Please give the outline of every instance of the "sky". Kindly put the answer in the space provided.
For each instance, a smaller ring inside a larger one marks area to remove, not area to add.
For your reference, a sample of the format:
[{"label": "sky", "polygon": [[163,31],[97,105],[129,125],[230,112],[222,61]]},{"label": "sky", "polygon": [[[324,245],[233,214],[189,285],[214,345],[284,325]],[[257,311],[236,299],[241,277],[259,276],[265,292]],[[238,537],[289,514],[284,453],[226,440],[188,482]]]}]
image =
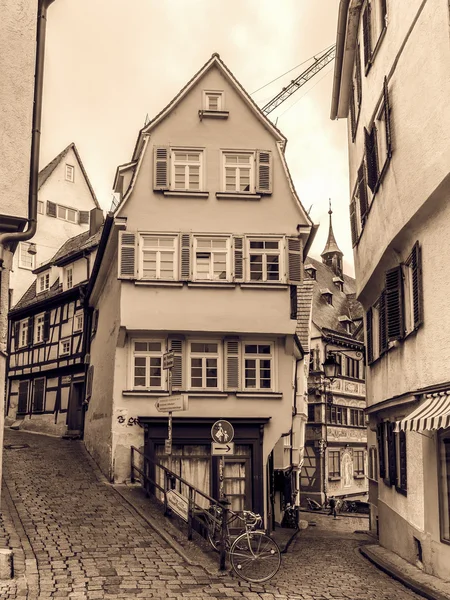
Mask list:
[{"label": "sky", "polygon": [[[41,169],[70,143],[75,142],[102,209],[109,210],[112,200],[112,185],[117,166],[130,160],[139,129],[168,103],[213,53],[217,52],[239,81],[261,107],[311,64],[311,58],[335,43],[338,5],[338,0],[56,0],[48,10],[42,130]],[[269,116],[288,139],[286,157],[299,197],[314,222],[321,224],[309,254],[319,258],[327,240],[329,197],[332,201],[334,234],[344,257],[344,271],[353,276],[353,261],[349,221],[349,193],[346,122],[329,120],[334,60]]]}]

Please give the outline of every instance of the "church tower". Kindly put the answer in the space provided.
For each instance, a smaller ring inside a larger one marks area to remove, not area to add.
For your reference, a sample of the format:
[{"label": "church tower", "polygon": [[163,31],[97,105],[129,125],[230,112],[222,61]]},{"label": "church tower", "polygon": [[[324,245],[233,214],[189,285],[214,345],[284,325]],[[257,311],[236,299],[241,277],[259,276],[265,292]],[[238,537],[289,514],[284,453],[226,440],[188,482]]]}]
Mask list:
[{"label": "church tower", "polygon": [[322,262],[331,268],[337,277],[343,278],[343,273],[342,260],[343,254],[339,248],[335,239],[332,226],[332,220],[331,199],[330,202],[330,207],[328,212],[329,216],[329,229],[328,238],[324,250],[321,255],[322,259]]}]

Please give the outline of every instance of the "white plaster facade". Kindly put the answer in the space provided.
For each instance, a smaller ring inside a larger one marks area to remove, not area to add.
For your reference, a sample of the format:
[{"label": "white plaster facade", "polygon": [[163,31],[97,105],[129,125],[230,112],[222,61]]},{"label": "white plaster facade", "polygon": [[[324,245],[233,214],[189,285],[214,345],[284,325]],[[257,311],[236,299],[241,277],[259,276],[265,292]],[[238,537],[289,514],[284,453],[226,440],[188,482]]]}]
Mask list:
[{"label": "white plaster facade", "polygon": [[[151,427],[159,427],[167,416],[157,411],[155,404],[158,397],[168,393],[164,372],[160,390],[135,386],[134,342],[141,340],[160,340],[162,352],[168,350],[174,338],[179,341],[181,378],[173,389],[188,394],[189,409],[182,413],[174,413],[174,444],[181,444],[176,435],[187,421],[194,428],[221,418],[240,423],[248,422],[261,437],[262,450],[260,464],[251,472],[260,492],[257,508],[267,515],[267,461],[277,443],[281,444],[276,453],[280,468],[293,465],[285,459],[293,451],[297,468],[300,461],[299,445],[304,438],[304,420],[292,416],[294,406],[304,413],[305,382],[302,353],[295,336],[296,320],[290,315],[290,293],[287,274],[289,264],[285,246],[288,237],[307,242],[310,233],[311,223],[295,193],[284,163],[284,138],[258,110],[216,54],[211,59],[171,103],[140,133],[132,163],[118,169],[116,190],[123,189],[123,199],[115,213],[111,233],[103,249],[99,273],[89,298],[90,306],[98,312],[98,327],[91,344],[90,358],[94,371],[92,392],[85,420],[85,442],[89,451],[111,480],[124,481],[130,478],[130,445],[144,448],[144,431],[134,420],[142,416],[148,425],[146,444],[152,444]],[[154,149],[168,146],[172,148],[197,149],[202,157],[200,192],[154,191]],[[223,156],[225,151],[254,153],[259,149],[270,153],[272,190],[267,194],[252,190],[224,195]],[[176,248],[174,275],[170,281],[142,277],[142,249],[146,234],[175,237],[177,249],[184,234],[190,238],[190,265],[190,274],[183,278],[178,271],[181,255]],[[230,263],[220,278],[209,280],[196,278],[193,271],[197,266],[196,235],[211,238],[222,236],[235,244],[236,236],[244,240],[243,277],[236,282],[237,269],[231,245],[226,252]],[[278,240],[280,269],[277,281],[251,282],[247,245],[251,235],[261,239]],[[267,389],[246,389],[244,383],[244,348],[246,343],[269,345],[271,349],[271,382]],[[217,343],[218,382],[212,389],[194,387],[192,381],[192,342]],[[121,236],[130,233],[139,240],[135,256],[137,271],[127,279],[120,274]],[[233,390],[229,385],[225,365],[226,342],[236,340],[240,348],[238,382]],[[202,114],[204,90],[221,91],[222,114]],[[290,431],[289,445],[280,437]]]},{"label": "white plaster facade", "polygon": [[[450,326],[448,315],[450,236],[450,212],[448,200],[450,195],[450,113],[448,106],[450,83],[449,5],[446,0],[388,2],[384,23],[379,22],[377,34],[373,35],[369,65],[364,65],[366,2],[341,1],[332,118],[348,116],[352,85],[351,74],[356,70],[355,42],[359,43],[361,72],[360,101],[357,97],[358,81],[353,77],[355,118],[349,118],[350,195],[355,201],[354,252],[358,298],[366,310],[366,340],[373,344],[373,355],[367,373],[367,404],[370,417],[369,447],[380,453],[381,437],[377,443],[375,432],[383,422],[385,427],[409,415],[428,392],[446,392],[450,387],[448,366]],[[450,512],[443,476],[446,466],[439,457],[447,431],[426,431],[422,433],[406,432],[404,451],[404,482],[399,482],[398,470],[385,465],[385,477],[376,476],[371,480],[372,528],[378,526],[380,543],[428,572],[446,579],[450,577],[450,537],[445,528]],[[378,161],[378,180],[370,190],[371,150],[365,141],[364,127],[370,132],[377,127],[379,156],[387,155],[379,140],[387,139],[387,131],[379,118],[388,94],[391,155],[384,166]],[[400,267],[402,275],[400,286],[400,331],[394,334],[394,320],[398,317],[397,300],[387,307],[385,327],[379,322],[383,292],[387,285],[386,272]],[[364,158],[367,210],[361,207],[358,171]],[[371,0],[372,15],[376,15],[383,3]],[[411,268],[417,276],[418,285],[407,278]],[[418,268],[411,266],[411,256],[419,257]],[[397,471],[397,481],[390,479],[389,471]],[[387,338],[379,339],[380,329]],[[389,458],[389,440],[385,449]]]}]

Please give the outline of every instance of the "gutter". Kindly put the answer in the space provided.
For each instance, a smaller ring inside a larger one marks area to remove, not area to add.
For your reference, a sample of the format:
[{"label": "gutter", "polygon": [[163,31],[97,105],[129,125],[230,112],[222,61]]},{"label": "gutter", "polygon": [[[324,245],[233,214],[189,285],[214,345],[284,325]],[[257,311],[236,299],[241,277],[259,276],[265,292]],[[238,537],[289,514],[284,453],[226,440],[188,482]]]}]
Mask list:
[{"label": "gutter", "polygon": [[26,231],[20,232],[8,233],[0,235],[0,268],[3,266],[4,258],[3,258],[6,247],[8,243],[28,240],[34,236],[37,228],[37,200],[41,126],[43,85],[45,47],[45,39],[47,15],[47,9],[54,0],[39,0],[38,7],[36,42],[35,78],[32,125],[32,131],[30,165],[29,196],[27,227]]},{"label": "gutter", "polygon": [[341,82],[342,66],[344,51],[345,35],[346,31],[347,13],[350,0],[341,0],[339,5],[338,20],[336,39],[336,52],[334,72],[332,98],[332,102],[330,118],[332,120],[336,119],[337,115]]}]

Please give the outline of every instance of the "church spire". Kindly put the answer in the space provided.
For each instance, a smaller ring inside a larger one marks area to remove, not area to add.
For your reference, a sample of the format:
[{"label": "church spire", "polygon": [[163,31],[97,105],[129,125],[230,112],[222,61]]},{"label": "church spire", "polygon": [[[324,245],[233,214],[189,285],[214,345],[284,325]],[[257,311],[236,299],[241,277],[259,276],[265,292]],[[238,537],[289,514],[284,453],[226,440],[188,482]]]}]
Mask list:
[{"label": "church spire", "polygon": [[343,273],[342,266],[342,261],[343,253],[339,248],[335,239],[332,224],[332,219],[331,198],[329,201],[329,229],[328,238],[324,250],[321,255],[323,263],[332,268],[337,276],[342,277]]}]

